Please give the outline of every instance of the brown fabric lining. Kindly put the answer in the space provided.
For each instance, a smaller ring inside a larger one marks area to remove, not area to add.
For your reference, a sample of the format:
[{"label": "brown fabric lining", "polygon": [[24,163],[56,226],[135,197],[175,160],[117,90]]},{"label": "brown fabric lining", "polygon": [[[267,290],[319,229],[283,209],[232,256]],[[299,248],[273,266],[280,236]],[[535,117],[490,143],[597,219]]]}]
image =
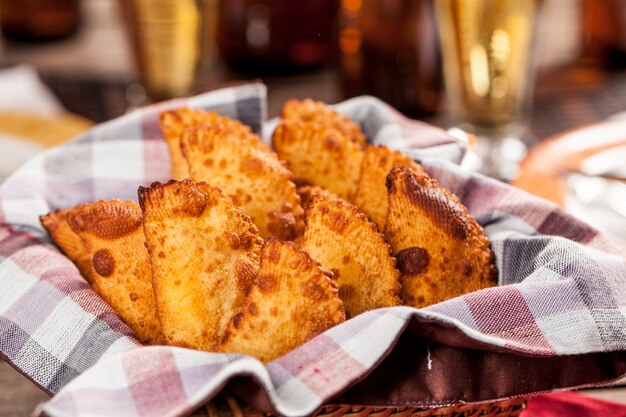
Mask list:
[{"label": "brown fabric lining", "polygon": [[[541,356],[518,352],[511,349],[488,345],[470,338],[454,326],[426,319],[413,319],[388,354],[370,374],[327,403],[361,406],[397,406],[436,407],[464,403],[486,402],[572,388],[603,385],[615,381],[626,374],[626,352],[593,353],[563,356]],[[248,378],[236,378],[229,382],[230,390],[259,409],[275,413],[269,399],[259,383]],[[429,357],[432,365],[429,370]]]},{"label": "brown fabric lining", "polygon": [[[568,388],[596,385],[613,381],[626,373],[626,352],[620,352],[548,357],[524,355],[513,352],[501,352],[457,347],[443,344],[422,338],[410,332],[405,332],[389,356],[366,378],[332,401],[338,403],[366,405],[409,405],[426,406],[467,402],[479,402],[512,397]],[[466,344],[466,340],[458,340],[459,344]],[[467,337],[460,334],[459,339]],[[429,355],[431,366],[429,370]]]}]

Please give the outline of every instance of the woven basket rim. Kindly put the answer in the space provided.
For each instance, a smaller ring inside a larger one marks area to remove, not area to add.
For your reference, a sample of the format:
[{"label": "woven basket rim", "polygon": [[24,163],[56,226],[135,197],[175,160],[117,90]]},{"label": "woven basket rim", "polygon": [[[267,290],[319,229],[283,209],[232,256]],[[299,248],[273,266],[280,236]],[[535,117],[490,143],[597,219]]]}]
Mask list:
[{"label": "woven basket rim", "polygon": [[484,409],[489,409],[500,408],[504,409],[516,407],[522,407],[529,401],[530,397],[520,397],[490,401],[472,402],[461,402],[457,403],[425,405],[405,404],[372,405],[336,404],[324,404],[313,413],[312,416],[322,416],[326,415],[330,412],[342,409],[351,409],[353,412],[365,410],[373,410],[377,412],[390,409],[399,412],[405,412],[409,411],[416,412],[421,412],[434,411],[441,412],[447,410],[453,410],[456,412],[462,412],[471,410],[476,411]]},{"label": "woven basket rim", "polygon": [[[531,397],[525,396],[490,401],[472,402],[464,402],[455,404],[426,406],[422,405],[404,405],[400,404],[378,405],[330,404],[324,404],[309,416],[314,417],[399,417],[464,417],[468,416],[495,417],[515,417],[524,410]],[[221,396],[224,404],[228,405],[219,410],[210,403],[206,405],[206,413],[202,416],[217,417],[261,417],[269,415],[246,404],[232,395],[225,394]]]}]

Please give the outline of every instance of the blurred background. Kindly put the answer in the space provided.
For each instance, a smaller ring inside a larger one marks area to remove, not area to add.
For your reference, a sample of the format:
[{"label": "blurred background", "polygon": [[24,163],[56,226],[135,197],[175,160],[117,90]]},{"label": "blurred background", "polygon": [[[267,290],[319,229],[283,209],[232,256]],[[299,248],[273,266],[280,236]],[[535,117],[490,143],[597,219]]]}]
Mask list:
[{"label": "blurred background", "polygon": [[[445,126],[446,101],[443,86],[441,51],[433,0],[316,0],[295,3],[287,0],[191,0],[173,1],[151,0],[0,0],[0,66],[5,67],[26,63],[35,67],[66,109],[98,123],[124,113],[129,107],[143,102],[141,74],[146,74],[151,61],[178,61],[180,77],[187,71],[184,66],[194,67],[199,56],[199,68],[191,87],[150,92],[158,99],[210,89],[235,80],[261,79],[270,87],[270,116],[277,115],[283,100],[293,97],[309,97],[333,103],[354,95],[374,94],[410,116],[430,120]],[[626,68],[626,4],[618,0],[536,0],[536,40],[532,51],[538,72],[532,128],[536,137],[542,138],[576,124],[592,122],[624,109],[626,86],[620,82],[622,68]],[[191,30],[194,18],[202,33]],[[161,49],[161,58],[156,52],[145,51],[150,48]],[[593,99],[602,105],[591,105]]]}]

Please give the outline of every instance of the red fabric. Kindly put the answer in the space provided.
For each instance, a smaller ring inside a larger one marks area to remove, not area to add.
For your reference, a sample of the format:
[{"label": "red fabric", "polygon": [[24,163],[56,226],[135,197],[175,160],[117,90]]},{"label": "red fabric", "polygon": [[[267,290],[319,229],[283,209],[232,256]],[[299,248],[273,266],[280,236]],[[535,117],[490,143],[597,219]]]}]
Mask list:
[{"label": "red fabric", "polygon": [[521,417],[608,417],[626,417],[626,404],[600,399],[579,393],[573,392],[559,392],[535,396],[530,402],[528,408],[521,413]]}]

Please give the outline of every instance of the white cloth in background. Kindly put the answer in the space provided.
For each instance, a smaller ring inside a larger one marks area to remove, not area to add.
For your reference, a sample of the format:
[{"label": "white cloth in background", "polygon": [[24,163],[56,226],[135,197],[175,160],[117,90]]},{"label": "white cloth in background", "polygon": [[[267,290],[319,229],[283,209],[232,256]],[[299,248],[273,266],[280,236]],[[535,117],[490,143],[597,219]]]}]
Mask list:
[{"label": "white cloth in background", "polygon": [[17,111],[44,116],[53,116],[59,114],[63,111],[63,107],[52,91],[41,81],[35,69],[28,65],[20,65],[9,69],[0,70],[0,111]]},{"label": "white cloth in background", "polygon": [[[0,70],[0,112],[19,112],[38,116],[51,117],[63,113],[63,107],[52,91],[42,82],[34,68],[28,65],[21,65]],[[0,183],[25,162],[44,148],[40,145],[30,140],[3,132],[3,126],[0,125]]]}]

